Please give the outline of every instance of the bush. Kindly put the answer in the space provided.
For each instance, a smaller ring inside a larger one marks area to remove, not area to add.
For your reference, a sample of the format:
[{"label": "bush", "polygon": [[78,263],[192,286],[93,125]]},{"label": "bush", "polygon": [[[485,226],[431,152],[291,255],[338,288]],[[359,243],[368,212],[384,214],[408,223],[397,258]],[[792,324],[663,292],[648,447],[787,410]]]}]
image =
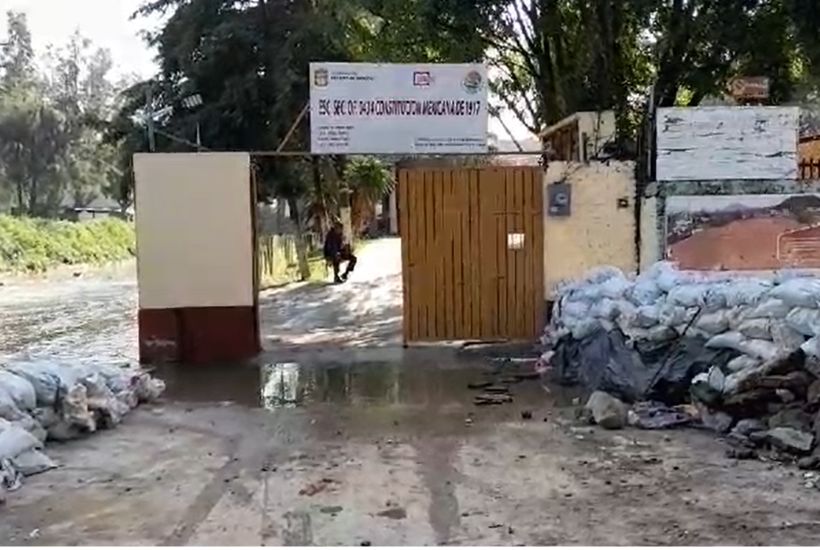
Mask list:
[{"label": "bush", "polygon": [[135,231],[132,223],[113,218],[79,222],[60,221],[31,218],[22,218],[0,215],[0,272],[19,271],[41,272],[58,265],[93,264],[99,265],[132,257],[135,252]]}]

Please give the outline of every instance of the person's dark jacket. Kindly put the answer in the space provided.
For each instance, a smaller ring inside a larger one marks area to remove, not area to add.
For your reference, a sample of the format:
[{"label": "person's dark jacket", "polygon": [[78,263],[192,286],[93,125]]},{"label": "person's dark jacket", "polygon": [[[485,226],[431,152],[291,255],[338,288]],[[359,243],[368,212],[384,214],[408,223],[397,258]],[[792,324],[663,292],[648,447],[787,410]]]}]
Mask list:
[{"label": "person's dark jacket", "polygon": [[343,247],[343,238],[342,233],[332,228],[327,234],[324,243],[323,253],[325,258],[335,258],[341,254]]}]

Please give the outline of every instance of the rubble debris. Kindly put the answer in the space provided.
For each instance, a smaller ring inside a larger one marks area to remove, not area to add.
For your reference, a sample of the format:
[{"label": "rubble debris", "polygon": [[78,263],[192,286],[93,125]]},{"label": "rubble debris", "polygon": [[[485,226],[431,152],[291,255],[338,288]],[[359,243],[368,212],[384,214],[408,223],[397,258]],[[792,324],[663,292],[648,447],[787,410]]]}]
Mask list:
[{"label": "rubble debris", "polygon": [[820,470],[820,456],[812,456],[804,457],[798,460],[797,465],[799,469],[804,470]]},{"label": "rubble debris", "polygon": [[798,454],[805,454],[811,452],[814,441],[814,436],[813,434],[800,431],[793,428],[783,427],[779,427],[767,431],[767,440],[775,447],[790,452]]},{"label": "rubble debris", "polygon": [[[681,271],[669,262],[660,262],[635,278],[626,278],[620,270],[610,267],[596,268],[580,279],[557,287],[551,321],[542,338],[545,350],[536,368],[563,385],[580,385],[590,393],[603,392],[632,408],[624,416],[630,425],[647,430],[699,423],[724,435],[736,456],[751,456],[758,447],[770,449],[784,458],[809,455],[820,439],[820,276],[783,270],[770,278],[738,276],[734,274]],[[690,416],[674,407],[689,403],[698,407]]]},{"label": "rubble debris", "polygon": [[688,425],[695,421],[698,416],[682,406],[671,407],[658,402],[641,402],[633,405],[628,414],[628,425],[643,429],[662,429]]},{"label": "rubble debris", "polygon": [[727,458],[738,460],[754,460],[759,458],[758,454],[755,450],[746,448],[728,448],[725,453]]},{"label": "rubble debris", "polygon": [[722,411],[710,409],[708,406],[702,404],[699,406],[700,418],[701,422],[704,427],[720,434],[724,434],[729,432],[735,420],[728,414]]},{"label": "rubble debris", "polygon": [[502,385],[491,385],[484,388],[485,392],[493,394],[504,394],[509,393],[510,390],[508,386]]},{"label": "rubble debris", "polygon": [[738,421],[732,431],[732,433],[747,437],[754,432],[764,432],[767,428],[766,424],[761,420],[754,418],[746,418]]},{"label": "rubble debris", "polygon": [[499,405],[512,402],[513,398],[508,394],[482,394],[474,397],[474,404],[478,406],[491,405]]},{"label": "rubble debris", "polygon": [[621,429],[626,425],[628,409],[623,402],[609,394],[601,391],[594,391],[590,397],[585,407],[591,414],[596,424],[606,429]]}]

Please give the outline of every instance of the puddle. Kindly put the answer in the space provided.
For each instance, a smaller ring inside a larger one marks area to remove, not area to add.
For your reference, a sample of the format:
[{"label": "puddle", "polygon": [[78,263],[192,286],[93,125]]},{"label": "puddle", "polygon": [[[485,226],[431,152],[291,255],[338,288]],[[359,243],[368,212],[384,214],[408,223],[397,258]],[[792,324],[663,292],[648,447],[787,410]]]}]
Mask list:
[{"label": "puddle", "polygon": [[230,402],[250,407],[276,410],[327,404],[363,407],[415,407],[458,408],[471,404],[481,390],[470,389],[476,379],[505,379],[516,408],[543,403],[554,390],[545,390],[540,380],[513,380],[510,374],[529,368],[512,362],[500,368],[493,360],[459,357],[452,351],[417,350],[404,352],[396,361],[359,361],[348,364],[325,361],[306,364],[297,362],[267,363],[260,365],[161,366],[153,373],[167,382],[166,398],[174,401],[207,403]]}]

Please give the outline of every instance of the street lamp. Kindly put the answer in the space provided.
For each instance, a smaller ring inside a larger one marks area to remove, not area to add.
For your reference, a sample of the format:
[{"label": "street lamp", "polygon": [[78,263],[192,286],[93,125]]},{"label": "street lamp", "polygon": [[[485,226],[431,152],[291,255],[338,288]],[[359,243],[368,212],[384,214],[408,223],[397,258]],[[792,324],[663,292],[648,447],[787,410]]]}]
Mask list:
[{"label": "street lamp", "polygon": [[[187,110],[193,110],[203,105],[203,101],[201,96],[198,92],[182,99],[181,103]],[[199,118],[197,115],[196,124],[196,142],[198,150],[201,150],[201,139]]]}]

